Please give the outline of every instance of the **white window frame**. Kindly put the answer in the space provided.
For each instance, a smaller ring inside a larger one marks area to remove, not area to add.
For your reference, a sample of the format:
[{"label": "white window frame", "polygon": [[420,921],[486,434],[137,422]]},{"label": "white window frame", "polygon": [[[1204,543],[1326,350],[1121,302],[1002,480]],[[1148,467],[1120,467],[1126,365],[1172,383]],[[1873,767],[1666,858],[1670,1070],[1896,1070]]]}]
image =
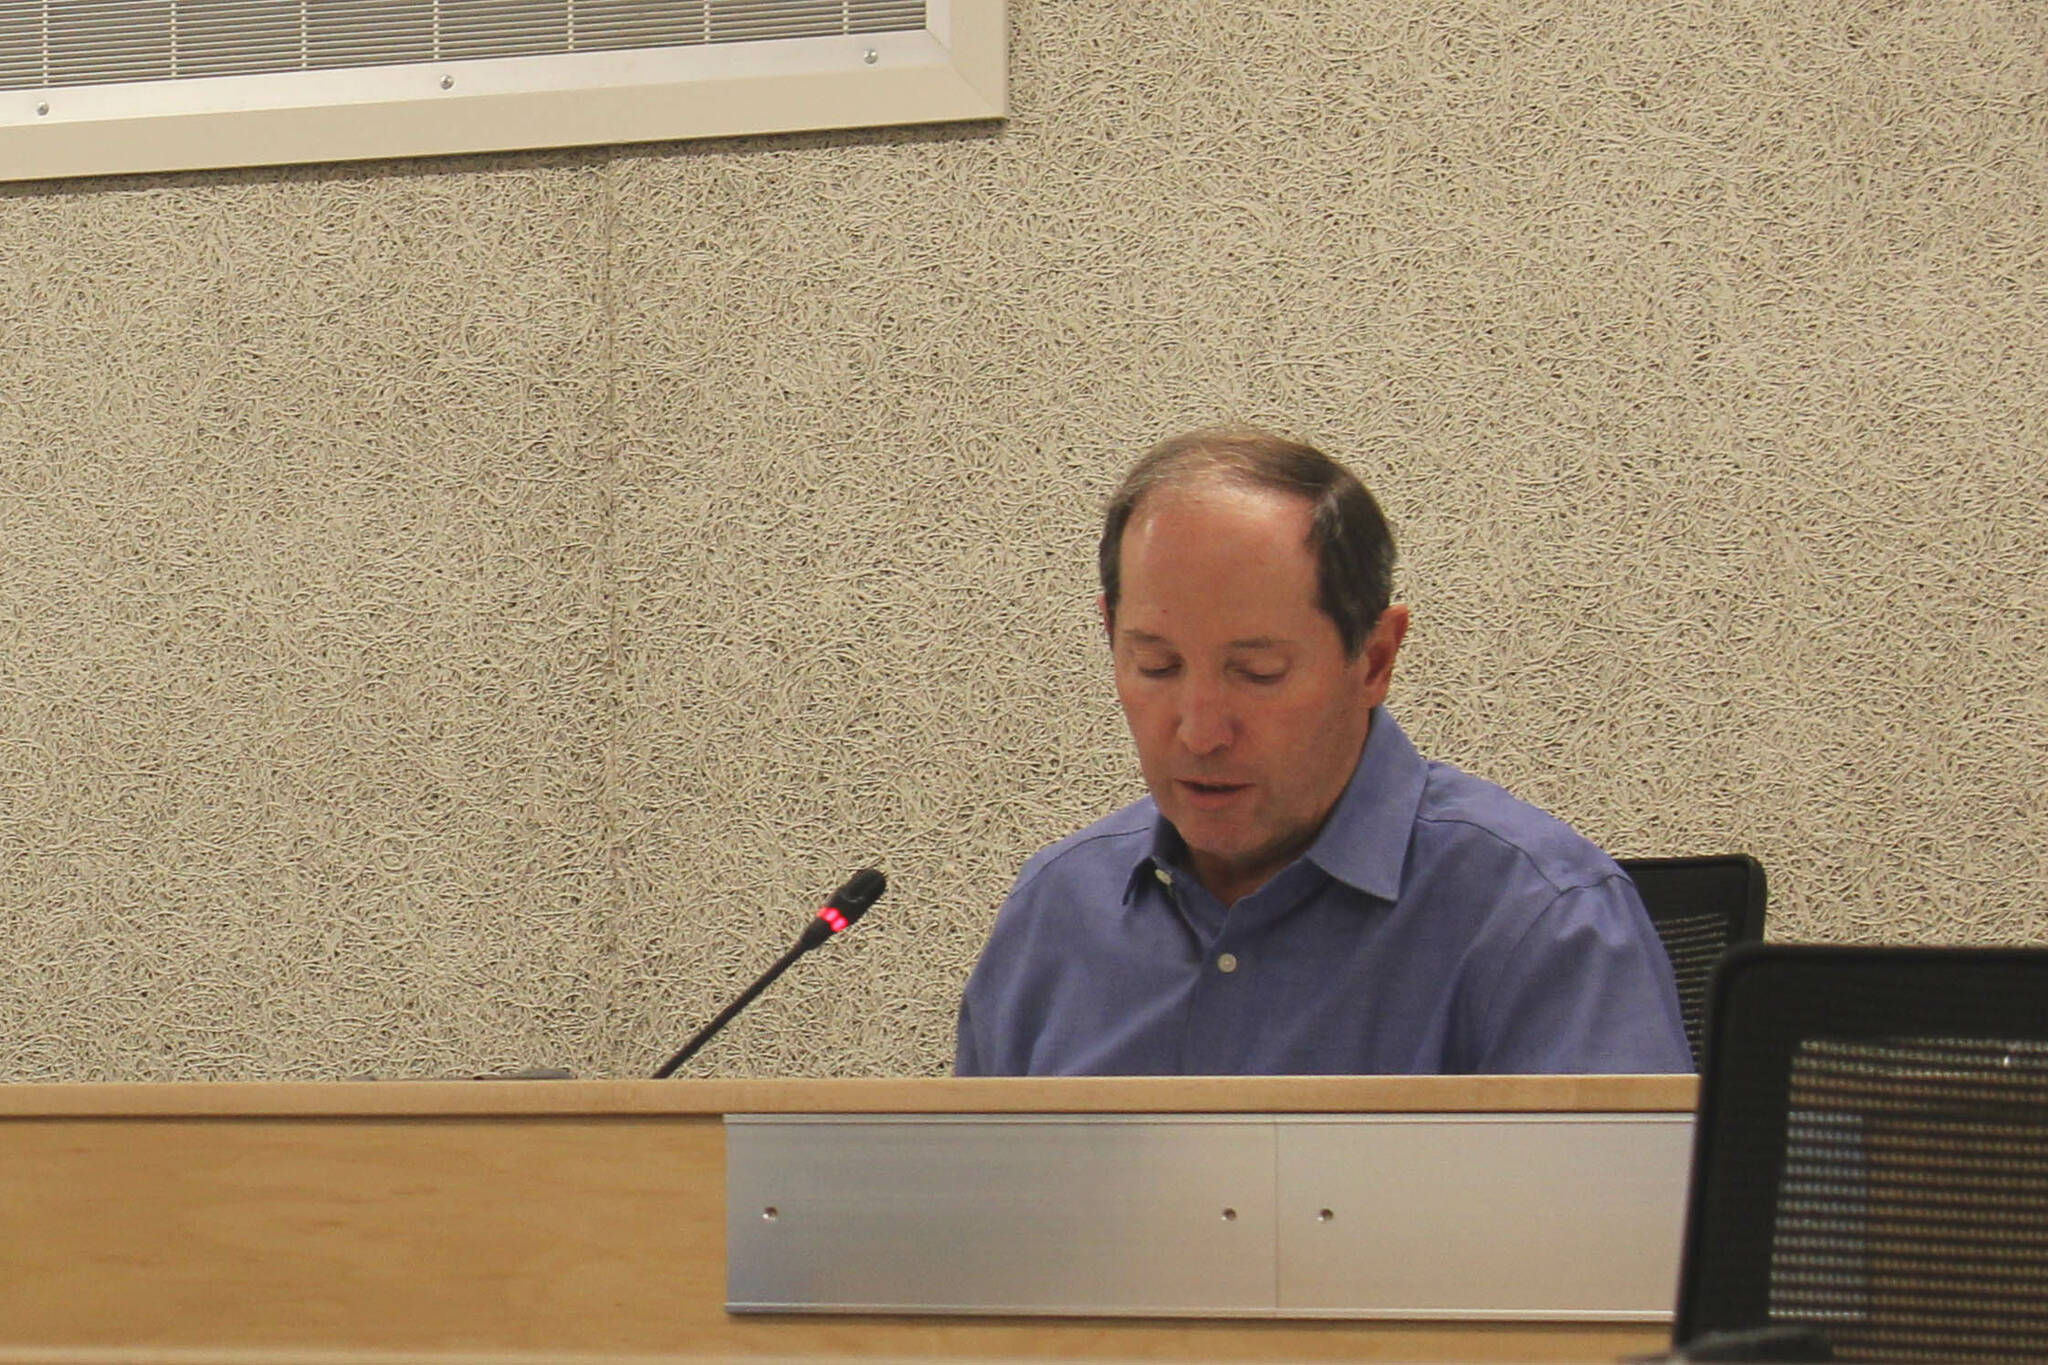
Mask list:
[{"label": "white window frame", "polygon": [[926,29],[915,31],[115,84],[0,93],[0,181],[440,155],[999,118],[1007,115],[1007,21],[1005,0],[928,0]]}]

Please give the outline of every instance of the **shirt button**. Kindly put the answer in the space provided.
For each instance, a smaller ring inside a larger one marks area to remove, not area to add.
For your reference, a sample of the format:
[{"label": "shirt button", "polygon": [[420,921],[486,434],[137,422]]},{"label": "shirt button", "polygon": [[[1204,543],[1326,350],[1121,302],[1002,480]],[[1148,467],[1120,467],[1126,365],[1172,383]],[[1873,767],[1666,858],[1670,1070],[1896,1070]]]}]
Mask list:
[{"label": "shirt button", "polygon": [[1216,962],[1218,970],[1224,973],[1233,973],[1238,967],[1238,958],[1233,954],[1227,952],[1219,955]]},{"label": "shirt button", "polygon": [[1171,873],[1166,868],[1154,866],[1154,875],[1158,882],[1164,886],[1171,887],[1173,882]]}]

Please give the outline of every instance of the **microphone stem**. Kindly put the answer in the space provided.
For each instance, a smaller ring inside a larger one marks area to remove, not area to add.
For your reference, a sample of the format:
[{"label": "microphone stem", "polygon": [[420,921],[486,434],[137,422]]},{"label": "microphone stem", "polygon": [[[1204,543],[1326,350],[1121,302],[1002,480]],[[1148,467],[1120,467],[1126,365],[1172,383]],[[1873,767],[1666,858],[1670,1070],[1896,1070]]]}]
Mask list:
[{"label": "microphone stem", "polygon": [[785,971],[812,945],[801,940],[791,948],[738,997],[692,1038],[654,1074],[654,1079],[667,1079]]}]

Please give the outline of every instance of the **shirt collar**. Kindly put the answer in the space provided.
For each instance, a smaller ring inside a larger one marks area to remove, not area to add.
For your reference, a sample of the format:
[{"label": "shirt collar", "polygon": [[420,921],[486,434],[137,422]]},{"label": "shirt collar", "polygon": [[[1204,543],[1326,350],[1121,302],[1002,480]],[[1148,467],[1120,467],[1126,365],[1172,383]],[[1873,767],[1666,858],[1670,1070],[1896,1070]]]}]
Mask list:
[{"label": "shirt collar", "polygon": [[1149,793],[1141,802],[1150,819],[1151,837],[1136,855],[1134,865],[1125,885],[1123,899],[1125,906],[1131,905],[1145,882],[1156,880],[1164,882],[1176,873],[1177,869],[1188,865],[1187,851],[1175,828],[1158,811]]},{"label": "shirt collar", "polygon": [[[1367,742],[1351,778],[1320,832],[1303,857],[1335,879],[1388,903],[1397,900],[1410,836],[1426,782],[1427,764],[1383,705],[1373,711]],[[1185,844],[1147,796],[1144,801],[1152,822],[1152,839],[1137,855],[1124,887],[1124,904],[1129,905],[1145,881],[1189,864]]]},{"label": "shirt collar", "polygon": [[1335,879],[1388,903],[1398,898],[1410,838],[1427,779],[1427,764],[1383,705],[1373,711],[1367,742],[1350,782],[1304,857]]}]

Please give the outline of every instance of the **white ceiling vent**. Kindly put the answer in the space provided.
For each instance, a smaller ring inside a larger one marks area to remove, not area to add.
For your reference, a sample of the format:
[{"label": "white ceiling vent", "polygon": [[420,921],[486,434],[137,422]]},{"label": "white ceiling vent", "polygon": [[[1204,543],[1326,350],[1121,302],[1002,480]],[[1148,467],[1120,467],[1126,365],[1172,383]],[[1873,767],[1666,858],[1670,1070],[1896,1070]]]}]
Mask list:
[{"label": "white ceiling vent", "polygon": [[505,150],[998,117],[1005,114],[1005,0],[267,0],[0,0],[0,180]]}]

